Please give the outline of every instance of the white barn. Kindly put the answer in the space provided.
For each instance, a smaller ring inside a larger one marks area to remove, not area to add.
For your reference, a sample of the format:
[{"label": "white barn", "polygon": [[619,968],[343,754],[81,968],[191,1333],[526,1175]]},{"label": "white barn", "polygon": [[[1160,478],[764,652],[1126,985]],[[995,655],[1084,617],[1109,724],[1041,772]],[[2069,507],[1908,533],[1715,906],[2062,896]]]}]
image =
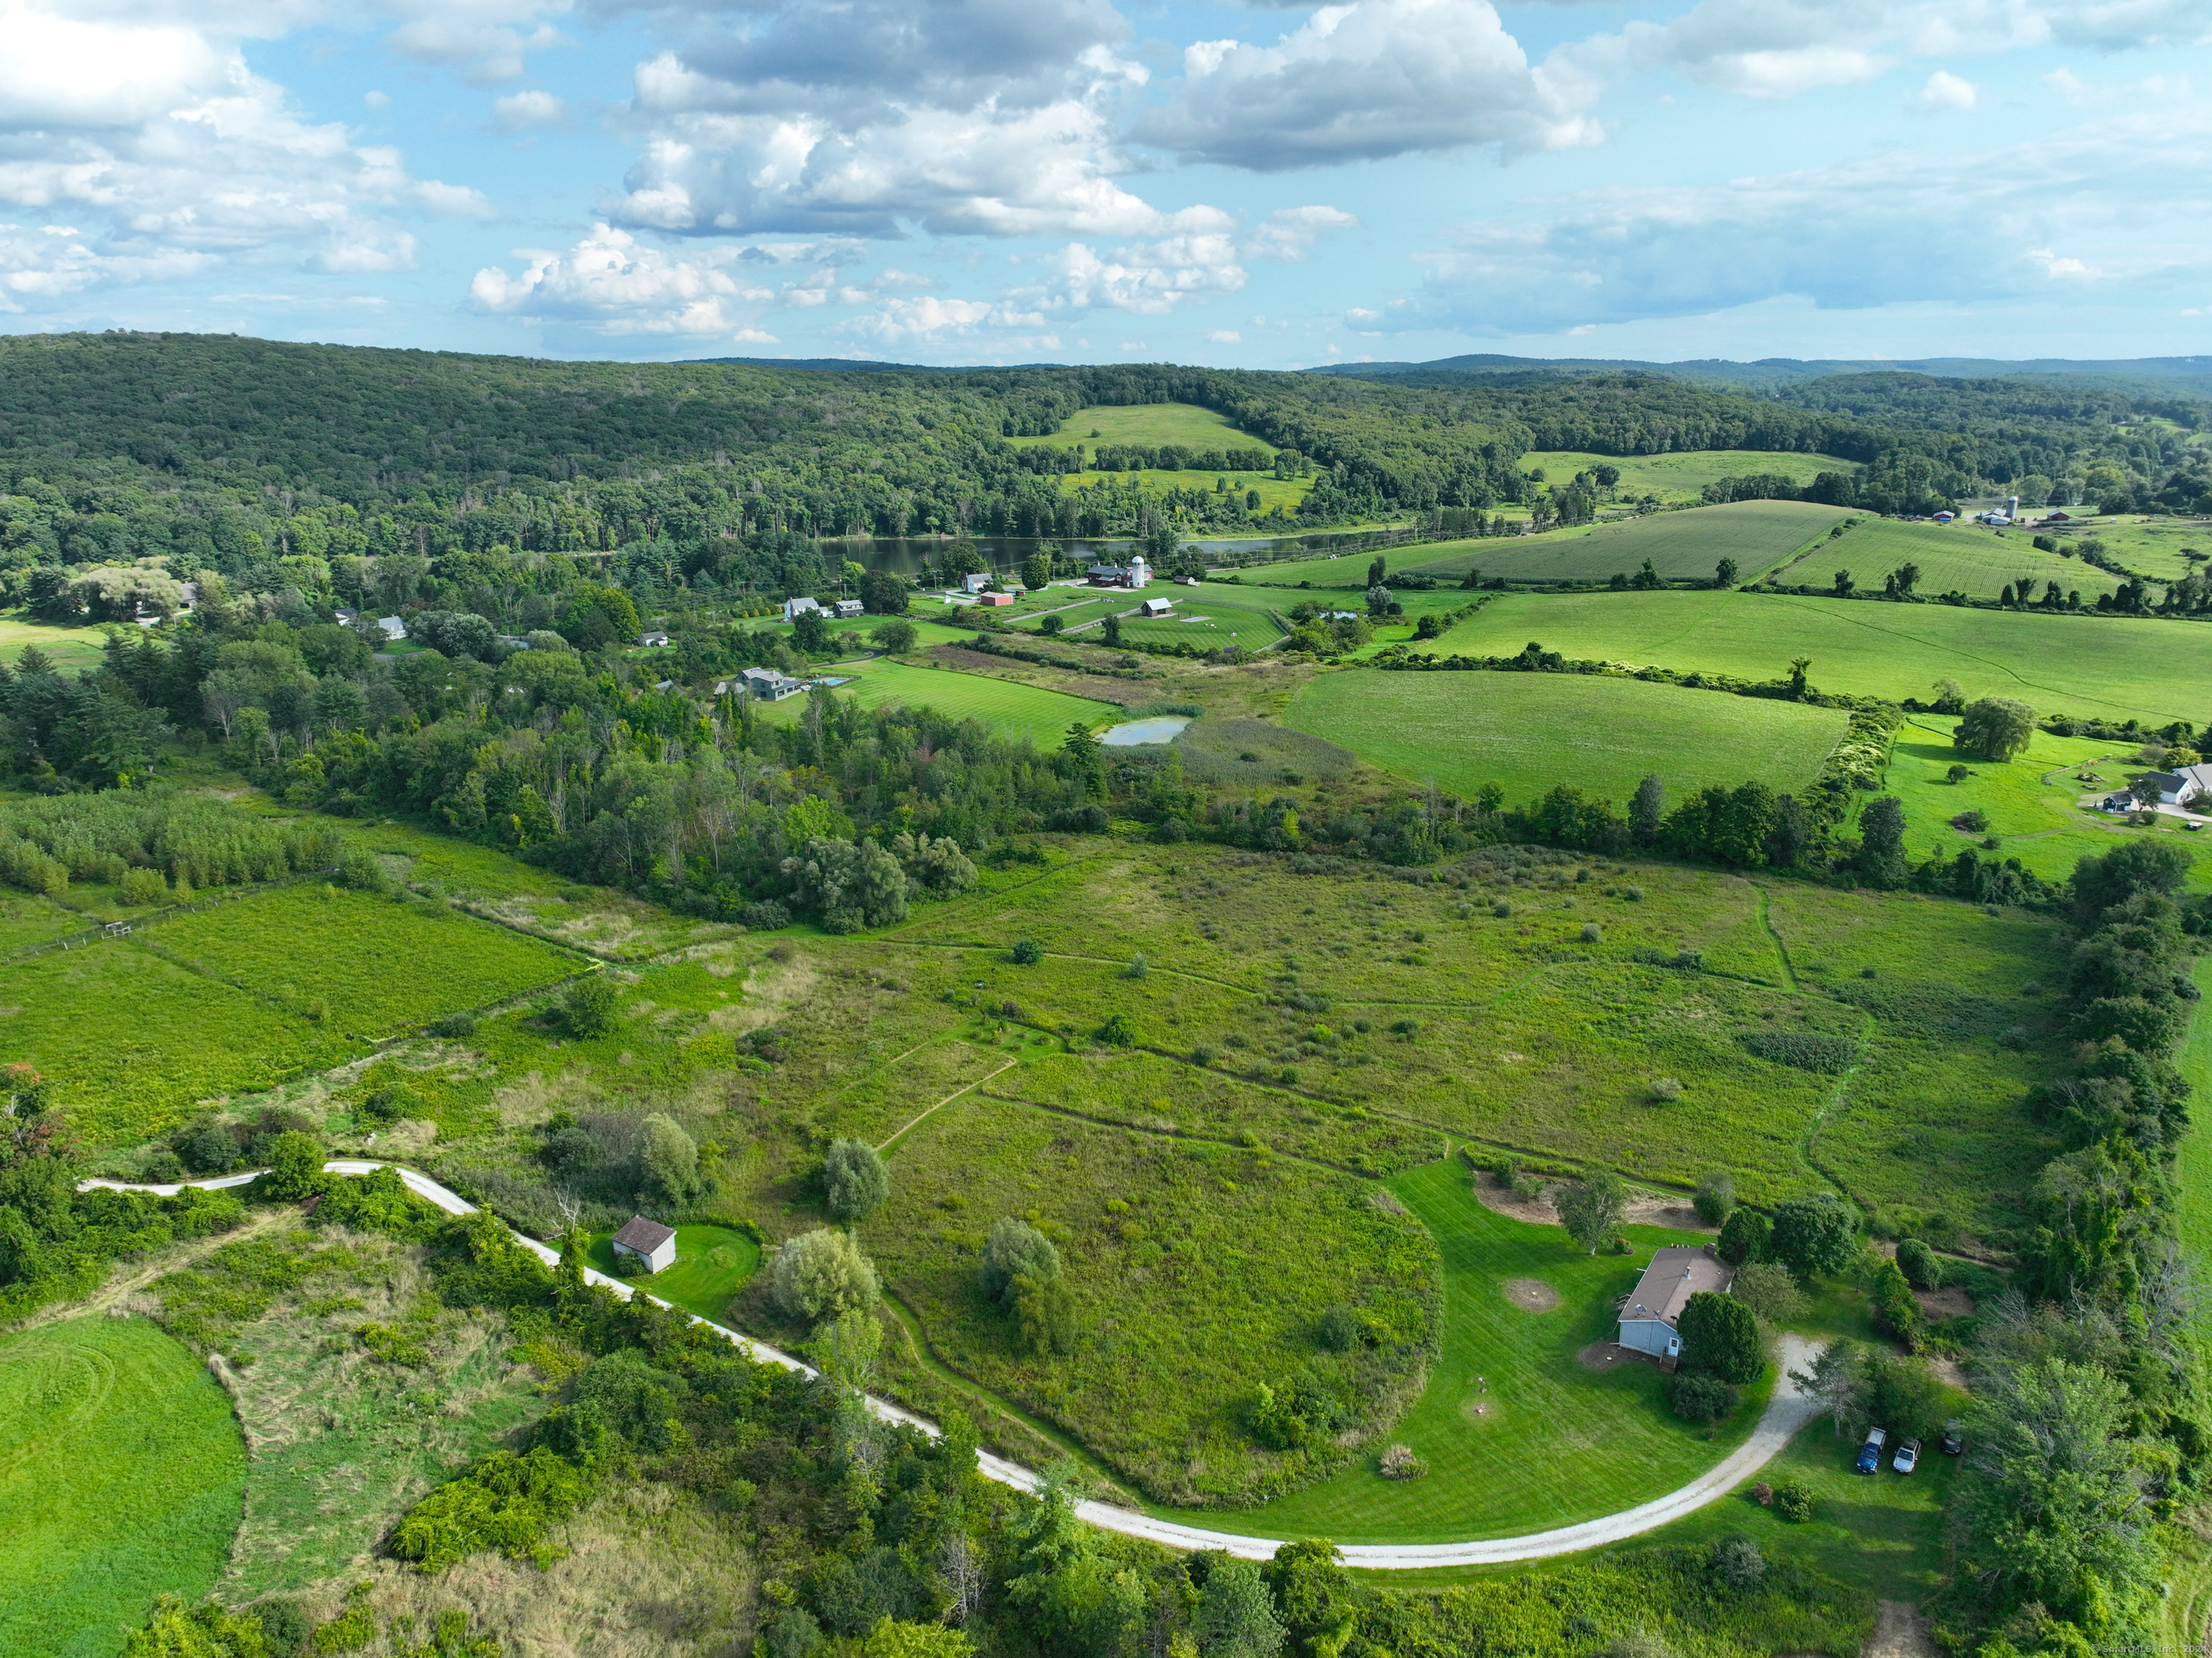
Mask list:
[{"label": "white barn", "polygon": [[1733,1272],[1709,1247],[1666,1247],[1658,1250],[1620,1309],[1618,1341],[1621,1347],[1661,1357],[1680,1356],[1682,1350],[1676,1325],[1692,1295],[1703,1291],[1726,1293],[1732,1281]]},{"label": "white barn", "polygon": [[618,1261],[635,1265],[647,1272],[656,1272],[673,1265],[676,1258],[676,1231],[642,1216],[635,1216],[615,1234],[611,1241],[612,1251]]}]

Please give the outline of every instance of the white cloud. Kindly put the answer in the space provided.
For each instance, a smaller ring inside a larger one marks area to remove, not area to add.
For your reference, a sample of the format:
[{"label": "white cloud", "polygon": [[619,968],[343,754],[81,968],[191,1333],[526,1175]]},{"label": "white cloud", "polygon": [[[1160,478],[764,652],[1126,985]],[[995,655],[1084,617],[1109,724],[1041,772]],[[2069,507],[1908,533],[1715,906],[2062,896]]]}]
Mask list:
[{"label": "white cloud", "polygon": [[1923,86],[1907,101],[1911,107],[1924,113],[1966,112],[1973,109],[1978,103],[1978,89],[1975,84],[1949,72],[1941,70],[1932,72]]},{"label": "white cloud", "polygon": [[1246,251],[1252,255],[1297,261],[1304,259],[1319,237],[1327,231],[1355,228],[1361,222],[1357,216],[1331,206],[1310,205],[1275,210],[1246,239]]},{"label": "white cloud", "polygon": [[1264,171],[1494,144],[1511,154],[1595,142],[1602,135],[1583,113],[1586,100],[1579,80],[1561,81],[1544,67],[1533,68],[1487,0],[1353,0],[1322,7],[1273,46],[1212,40],[1185,52],[1186,80],[1166,104],[1146,113],[1133,125],[1135,137],[1192,162],[1210,162]]},{"label": "white cloud", "polygon": [[396,149],[355,144],[340,125],[310,125],[289,107],[282,88],[250,73],[238,51],[159,18],[142,23],[64,19],[16,3],[0,10],[0,210],[68,216],[76,228],[35,254],[14,239],[0,254],[0,281],[15,296],[48,296],[106,281],[148,281],[224,263],[290,262],[341,274],[410,268],[420,245],[403,220],[423,215],[483,214],[489,206],[474,189],[412,178]]},{"label": "white cloud", "polygon": [[495,123],[504,131],[517,131],[532,125],[548,124],[560,120],[567,113],[563,100],[548,91],[527,90],[495,99],[493,107]]},{"label": "white cloud", "polygon": [[381,110],[389,107],[391,101],[388,94],[380,90],[373,89],[363,94],[363,101],[366,107],[374,110]]},{"label": "white cloud", "polygon": [[774,299],[773,291],[742,284],[730,269],[738,262],[737,250],[720,248],[684,258],[641,244],[623,229],[600,223],[565,253],[543,250],[516,250],[527,265],[515,275],[498,266],[481,268],[470,284],[471,302],[479,312],[516,316],[534,324],[569,324],[610,335],[724,336],[757,343],[771,339],[731,308]]},{"label": "white cloud", "polygon": [[1209,341],[1218,344],[1229,344],[1242,343],[1242,334],[1238,331],[1224,329],[1210,331],[1205,337]]},{"label": "white cloud", "polygon": [[2212,15],[2200,0],[2057,0],[2038,8],[2041,18],[2059,40],[2110,52],[2212,43]]},{"label": "white cloud", "polygon": [[[1709,314],[1789,295],[1838,310],[1913,302],[1983,302],[2089,282],[2148,301],[2175,283],[2212,275],[2212,221],[2201,208],[2212,165],[2212,113],[2195,109],[2129,115],[1992,151],[1940,158],[1899,151],[1849,165],[1745,179],[1713,187],[1589,191],[1547,222],[1478,224],[1431,264],[1423,293],[1385,308],[1392,328],[1450,326],[1480,334],[1553,332],[1586,325]],[[2024,252],[2004,225],[2063,222],[2073,240],[2098,249],[2098,266],[2051,248]],[[2146,219],[2139,203],[2165,201],[2166,211]]]},{"label": "white cloud", "polygon": [[561,45],[562,38],[554,27],[539,21],[543,14],[566,12],[566,0],[389,0],[374,10],[400,18],[399,25],[385,37],[384,44],[397,55],[415,62],[459,69],[472,80],[487,82],[512,81],[525,72],[527,53]]}]

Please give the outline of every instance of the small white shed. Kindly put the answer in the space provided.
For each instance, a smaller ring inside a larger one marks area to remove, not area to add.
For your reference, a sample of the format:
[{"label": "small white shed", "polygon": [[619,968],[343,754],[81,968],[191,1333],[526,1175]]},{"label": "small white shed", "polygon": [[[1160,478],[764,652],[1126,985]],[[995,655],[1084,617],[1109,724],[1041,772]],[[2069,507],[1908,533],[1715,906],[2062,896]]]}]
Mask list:
[{"label": "small white shed", "polygon": [[673,1229],[641,1216],[635,1216],[614,1235],[611,1248],[618,1261],[635,1264],[648,1272],[656,1272],[673,1265],[676,1258],[676,1234]]}]

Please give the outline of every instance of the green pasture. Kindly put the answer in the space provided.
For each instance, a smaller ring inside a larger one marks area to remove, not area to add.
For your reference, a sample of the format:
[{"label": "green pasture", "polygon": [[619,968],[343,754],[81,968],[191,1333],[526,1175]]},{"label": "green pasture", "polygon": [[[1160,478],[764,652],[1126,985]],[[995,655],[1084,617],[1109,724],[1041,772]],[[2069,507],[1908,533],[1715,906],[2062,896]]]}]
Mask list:
[{"label": "green pasture", "polygon": [[106,628],[85,626],[63,628],[30,621],[19,613],[0,618],[0,659],[12,668],[24,647],[36,647],[58,668],[72,675],[76,670],[96,667],[101,660],[106,640]]},{"label": "green pasture", "polygon": [[1167,404],[1100,405],[1084,408],[1065,420],[1060,431],[1048,436],[1016,437],[1008,441],[1016,448],[1066,448],[1079,442],[1088,450],[1097,444],[1178,445],[1198,448],[1267,449],[1272,458],[1274,447],[1241,430],[1213,411],[1197,405],[1170,402]]},{"label": "green pasture", "polygon": [[2166,517],[2124,517],[2076,521],[2033,532],[2053,534],[2062,548],[2092,536],[2104,543],[2111,556],[2121,567],[2160,582],[2175,581],[2191,571],[2205,568],[2206,558],[2188,557],[2185,549],[2212,556],[2212,521]]},{"label": "green pasture", "polygon": [[1347,774],[1358,762],[1351,751],[1311,735],[1261,720],[1206,718],[1186,727],[1173,741],[1188,777],[1196,782],[1267,787],[1286,783],[1334,779]]},{"label": "green pasture", "polygon": [[1485,783],[1498,782],[1512,804],[1526,804],[1560,783],[1625,805],[1643,776],[1659,771],[1684,795],[1708,783],[1734,784],[1754,778],[1782,790],[1803,789],[1843,735],[1846,716],[1840,711],[1624,679],[1562,674],[1344,670],[1316,677],[1294,696],[1285,722],[1350,749],[1369,761],[1415,782],[1429,778],[1470,799]]},{"label": "green pasture", "polygon": [[1784,561],[1847,515],[1841,509],[1805,503],[1753,501],[1659,513],[1618,523],[1551,531],[1534,536],[1489,538],[1433,545],[1427,560],[1408,564],[1407,569],[1456,582],[1471,569],[1512,582],[1607,582],[1613,575],[1633,576],[1647,558],[1662,578],[1711,580],[1719,559],[1730,557],[1739,566],[1738,582],[1750,581]]},{"label": "green pasture", "polygon": [[[1335,1136],[1375,1123],[1370,1159],[1388,1159],[1403,1125],[1573,1161],[1593,1160],[1686,1189],[1719,1158],[1748,1199],[1764,1204],[1826,1184],[1832,1167],[1869,1206],[1947,1210],[1961,1227],[2018,1223],[2019,1193],[2045,1152],[2020,1101],[2063,1045],[2053,1001],[2021,992],[2052,974],[2049,921],[1909,895],[1863,895],[1781,882],[1763,887],[1718,872],[1499,847],[1443,868],[1431,886],[1239,866],[1213,850],[1116,846],[1002,891],[920,915],[879,947],[948,972],[985,1008],[1014,1001],[1030,1025],[1068,1031],[1082,1049],[1108,1005],[1130,1018],[1139,1045],[1302,1098]],[[1848,1079],[1755,1058],[1745,1042],[1759,1033],[1796,1031],[1833,1038],[1882,1062]],[[1046,952],[1036,966],[1013,966],[1008,952],[1026,937]],[[1699,953],[1703,970],[1648,965],[1684,951]],[[1671,1103],[1654,1096],[1661,1076],[1683,1084]],[[2018,1025],[2030,1039],[2021,1051],[1996,1041]],[[1124,969],[1140,951],[1150,971],[1132,979]],[[1182,1125],[1179,1103],[1158,1113]]]},{"label": "green pasture", "polygon": [[1176,600],[1174,614],[1164,619],[1125,618],[1121,625],[1124,637],[1133,642],[1164,644],[1188,643],[1200,649],[1217,649],[1233,643],[1249,650],[1265,649],[1284,637],[1284,630],[1264,612],[1237,604],[1210,602],[1201,589],[1171,589]]},{"label": "green pasture", "polygon": [[[41,896],[0,887],[0,954],[24,948],[79,931],[94,924],[96,918]],[[70,894],[73,899],[81,899],[82,890],[73,882]]]},{"label": "green pasture", "polygon": [[2036,549],[2027,530],[2002,531],[1967,521],[1941,525],[1864,517],[1841,536],[1822,541],[1791,564],[1771,573],[1767,579],[1775,585],[1830,587],[1838,570],[1848,571],[1860,589],[1881,590],[1887,574],[1910,562],[1921,570],[1916,591],[1926,598],[1956,590],[1977,599],[1996,600],[2005,588],[2027,581],[2033,597],[2040,599],[2048,582],[2057,582],[2062,593],[2078,590],[2086,604],[2118,588],[2120,578],[2076,558]]},{"label": "green pasture", "polygon": [[[2197,881],[2212,879],[2212,831],[2185,832],[2179,820],[2162,815],[2150,830],[2130,826],[2124,820],[2083,809],[2077,801],[2120,789],[2148,767],[2134,756],[2137,745],[2124,741],[2059,737],[2038,730],[2025,753],[2008,763],[1991,763],[1960,753],[1951,741],[1956,717],[1924,714],[1909,716],[1894,747],[1884,787],[1906,808],[1907,850],[1916,859],[1933,853],[1948,858],[1992,835],[2001,841],[1995,856],[2020,858],[2025,867],[2051,881],[2065,880],[2081,857],[2106,853],[2132,837],[2153,833],[2168,837],[2198,857]],[[1978,831],[1954,826],[1952,820],[1972,810],[1982,812],[1989,827]],[[1972,775],[1955,784],[1948,780],[1954,764],[1967,765]]]},{"label": "green pasture", "polygon": [[[1177,1519],[1270,1536],[1324,1536],[1338,1543],[1426,1543],[1547,1530],[1618,1511],[1661,1496],[1704,1472],[1748,1434],[1773,1384],[1771,1367],[1712,1440],[1669,1411],[1656,1365],[1625,1361],[1593,1368],[1578,1355],[1618,1332],[1614,1299],[1632,1287],[1655,1247],[1703,1240],[1648,1227],[1626,1228],[1632,1254],[1586,1256],[1561,1228],[1532,1225],[1492,1213],[1473,1197],[1468,1171],[1455,1160],[1420,1167],[1388,1183],[1436,1239],[1442,1252],[1444,1289],[1443,1344],[1424,1390],[1393,1428],[1351,1467],[1312,1486],[1229,1517],[1178,1513]],[[1425,1478],[1402,1482],[1382,1479],[1375,1465],[1383,1443],[1405,1443],[1430,1465]],[[1521,1280],[1544,1286],[1559,1298],[1552,1311],[1527,1312],[1507,1297],[1506,1286]]]},{"label": "green pasture", "polygon": [[1819,454],[1738,450],[1699,450],[1648,455],[1603,455],[1588,452],[1533,451],[1522,454],[1516,464],[1523,472],[1541,469],[1551,485],[1565,485],[1578,472],[1604,465],[1619,468],[1621,477],[1613,491],[1615,497],[1627,502],[1650,494],[1666,503],[1698,499],[1705,486],[1727,477],[1782,475],[1801,486],[1813,482],[1821,472],[1855,472],[1854,462]]},{"label": "green pasture", "polygon": [[[893,704],[932,708],[956,718],[975,718],[996,735],[1010,740],[1027,739],[1042,748],[1056,748],[1072,723],[1094,726],[1119,712],[1114,705],[1007,680],[937,667],[921,667],[886,659],[845,666],[854,679],[836,689],[836,695],[856,698],[864,707]],[[761,717],[773,722],[793,722],[803,715],[806,698],[796,697],[760,706]]]},{"label": "green pasture", "polygon": [[[1434,1311],[1436,1248],[1419,1227],[1376,1206],[1368,1181],[1270,1150],[1104,1125],[996,1095],[996,1084],[947,1105],[902,1135],[892,1152],[892,1195],[860,1233],[891,1294],[920,1323],[933,1353],[954,1371],[1080,1440],[1119,1477],[1155,1500],[1194,1504],[1237,1503],[1304,1478],[1335,1454],[1330,1446],[1280,1453],[1255,1445],[1243,1420],[1256,1383],[1318,1373],[1366,1418],[1419,1371],[1419,1344]],[[1028,1217],[1058,1243],[1080,1334],[1071,1353],[1036,1355],[1023,1349],[1008,1312],[986,1299],[978,1284],[979,1253],[992,1223],[1008,1215]],[[1322,1314],[1337,1302],[1364,1308],[1407,1330],[1412,1346],[1329,1352],[1312,1335]]]},{"label": "green pasture", "polygon": [[746,1234],[716,1225],[686,1225],[677,1228],[677,1258],[673,1265],[656,1273],[642,1274],[633,1262],[619,1259],[612,1251],[612,1234],[592,1234],[587,1246],[587,1261],[595,1270],[632,1283],[650,1294],[716,1323],[728,1323],[728,1301],[752,1277],[761,1261],[761,1246]]},{"label": "green pasture", "polygon": [[163,1592],[195,1600],[215,1585],[238,1525],[248,1464],[225,1390],[186,1349],[148,1320],[89,1316],[0,1338],[0,1649],[14,1658],[112,1658]]},{"label": "green pasture", "polygon": [[333,1021],[319,1026],[302,1014],[163,959],[137,939],[106,940],[0,966],[0,1062],[29,1062],[54,1082],[56,1101],[78,1133],[94,1143],[135,1143],[182,1119],[197,1102],[272,1087],[290,1076],[340,1062],[350,1048]]},{"label": "green pasture", "polygon": [[298,883],[157,925],[144,934],[149,945],[204,972],[361,1039],[385,1037],[441,1015],[500,1001],[571,976],[583,965],[562,951],[464,913],[316,883]]},{"label": "green pasture", "polygon": [[2060,617],[1950,607],[1717,592],[1607,594],[1504,594],[1425,649],[1438,654],[1512,655],[1532,639],[1568,656],[1717,673],[1758,680],[1786,679],[1792,658],[1808,656],[1811,680],[1819,688],[1893,698],[1930,696],[1936,680],[1954,678],[1970,698],[1996,694],[2022,699],[2044,712],[2198,723],[2208,716],[2200,689],[2212,676],[2212,627],[2192,622],[2103,616]]}]

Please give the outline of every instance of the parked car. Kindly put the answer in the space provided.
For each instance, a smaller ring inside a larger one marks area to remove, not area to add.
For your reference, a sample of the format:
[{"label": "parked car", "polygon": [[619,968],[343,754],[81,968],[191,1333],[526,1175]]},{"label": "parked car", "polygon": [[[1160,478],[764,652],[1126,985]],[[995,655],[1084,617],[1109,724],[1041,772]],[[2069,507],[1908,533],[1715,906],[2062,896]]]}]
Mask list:
[{"label": "parked car", "polygon": [[1856,1472],[1864,1474],[1873,1474],[1878,1471],[1887,1438],[1886,1430],[1879,1427],[1869,1428],[1867,1438],[1860,1449],[1856,1464]]},{"label": "parked car", "polygon": [[1955,1456],[1961,1454],[1963,1448],[1962,1425],[1956,1418],[1945,1423],[1943,1434],[1939,1447],[1944,1454]]},{"label": "parked car", "polygon": [[1893,1470],[1900,1474],[1911,1474],[1917,1466],[1922,1443],[1917,1440],[1909,1440],[1899,1446],[1893,1460]]}]

